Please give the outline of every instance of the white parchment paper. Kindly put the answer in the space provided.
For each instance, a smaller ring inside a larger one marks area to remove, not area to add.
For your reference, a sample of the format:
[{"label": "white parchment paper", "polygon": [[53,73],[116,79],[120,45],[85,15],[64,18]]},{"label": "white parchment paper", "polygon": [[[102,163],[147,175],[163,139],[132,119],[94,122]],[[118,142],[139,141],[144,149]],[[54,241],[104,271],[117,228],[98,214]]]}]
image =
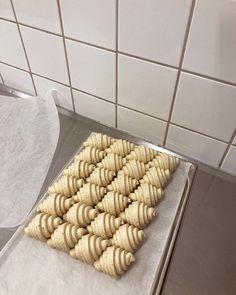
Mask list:
[{"label": "white parchment paper", "polygon": [[57,144],[59,136],[59,124],[58,113],[52,96],[49,92],[45,98],[38,97],[20,98],[5,96],[0,96],[0,193],[0,227],[14,227],[22,223],[32,208],[37,198],[50,166]]},{"label": "white parchment paper", "polygon": [[73,259],[67,254],[48,247],[45,243],[37,241],[26,236],[22,231],[14,241],[0,262],[0,295],[12,294],[49,295],[55,294],[62,295],[66,294],[75,295],[81,294],[86,295],[138,295],[149,294],[163,253],[184,188],[187,177],[191,164],[182,161],[170,183],[166,189],[166,196],[157,208],[158,216],[145,230],[147,238],[143,245],[135,254],[136,261],[124,275],[118,280],[112,278],[104,274],[97,271],[92,267],[78,260]]}]

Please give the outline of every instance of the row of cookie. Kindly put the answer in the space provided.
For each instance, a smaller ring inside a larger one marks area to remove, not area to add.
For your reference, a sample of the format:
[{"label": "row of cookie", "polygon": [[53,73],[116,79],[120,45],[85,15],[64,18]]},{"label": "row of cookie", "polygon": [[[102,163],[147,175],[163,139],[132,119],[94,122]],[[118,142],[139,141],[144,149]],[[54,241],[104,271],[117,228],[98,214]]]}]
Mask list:
[{"label": "row of cookie", "polygon": [[[40,213],[33,219],[31,223],[40,224],[41,231],[30,232],[30,228],[28,226],[25,230],[26,233],[42,241],[46,241],[49,246],[65,252],[69,252],[72,257],[79,259],[92,265],[98,270],[115,277],[121,275],[135,259],[131,251],[133,252],[137,249],[144,238],[144,234],[143,231],[137,229],[132,226],[126,225],[121,226],[111,240],[103,239],[102,238],[92,234],[87,234],[87,230],[71,224],[67,222],[62,224],[62,220],[58,217],[54,217],[44,213]],[[122,248],[116,245],[120,243],[123,247]],[[35,227],[36,230],[39,227]]]}]

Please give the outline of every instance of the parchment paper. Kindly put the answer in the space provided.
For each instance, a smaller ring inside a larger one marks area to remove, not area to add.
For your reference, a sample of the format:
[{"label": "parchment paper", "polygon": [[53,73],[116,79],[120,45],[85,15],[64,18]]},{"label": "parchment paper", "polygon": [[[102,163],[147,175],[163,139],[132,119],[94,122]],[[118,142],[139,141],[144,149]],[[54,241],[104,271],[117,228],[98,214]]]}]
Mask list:
[{"label": "parchment paper", "polygon": [[184,188],[187,177],[191,164],[182,162],[175,173],[170,183],[166,189],[166,196],[157,208],[158,216],[145,230],[147,238],[143,245],[135,254],[136,261],[124,275],[118,280],[112,278],[104,274],[97,271],[92,267],[78,260],[73,259],[67,254],[48,247],[45,243],[37,241],[28,237],[22,233],[18,236],[7,251],[6,256],[0,262],[0,295],[10,294],[51,295],[53,294],[60,295],[68,294],[73,295],[83,294],[81,295],[138,295],[149,294],[154,278],[157,269],[165,247],[170,231]]},{"label": "parchment paper", "polygon": [[20,98],[5,96],[0,96],[0,193],[0,227],[14,227],[22,223],[32,208],[37,198],[51,163],[57,144],[59,136],[59,124],[58,113],[50,91],[44,98],[38,97]]}]

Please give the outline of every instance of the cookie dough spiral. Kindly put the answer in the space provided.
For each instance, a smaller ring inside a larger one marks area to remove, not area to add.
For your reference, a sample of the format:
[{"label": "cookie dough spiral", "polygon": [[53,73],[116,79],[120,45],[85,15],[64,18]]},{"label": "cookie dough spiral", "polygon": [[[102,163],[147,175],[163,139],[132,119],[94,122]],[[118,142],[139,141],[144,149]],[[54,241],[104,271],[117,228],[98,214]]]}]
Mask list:
[{"label": "cookie dough spiral", "polygon": [[75,225],[77,225],[83,227],[88,225],[91,221],[95,219],[95,218],[98,214],[98,210],[96,209],[94,209],[86,204],[81,202],[74,204],[63,217],[63,219]]},{"label": "cookie dough spiral", "polygon": [[135,261],[135,258],[133,254],[129,252],[118,247],[113,246],[109,247],[108,247],[106,251],[104,251],[99,260],[94,263],[94,267],[99,271],[101,271],[113,277],[118,277],[121,275],[127,270],[131,263]]},{"label": "cookie dough spiral", "polygon": [[87,230],[78,226],[70,224],[71,223],[66,222],[58,226],[57,228],[51,236],[51,237],[47,242],[48,246],[55,248],[62,251],[69,252],[75,245],[82,236],[86,233],[87,233]]},{"label": "cookie dough spiral", "polygon": [[136,160],[131,160],[124,166],[123,167],[118,173],[118,175],[120,175],[124,174],[132,178],[134,178],[138,180],[143,177],[146,172],[147,167],[146,166],[144,163]]},{"label": "cookie dough spiral", "polygon": [[24,230],[27,235],[31,237],[42,241],[46,241],[51,235],[58,226],[62,223],[62,219],[61,218],[44,213],[39,213],[32,219],[28,226]]},{"label": "cookie dough spiral", "polygon": [[149,167],[158,167],[165,170],[170,170],[170,172],[174,172],[178,166],[179,164],[179,159],[173,156],[169,155],[165,153],[159,153],[152,161],[148,163],[149,165]]},{"label": "cookie dough spiral", "polygon": [[78,178],[86,179],[95,168],[96,167],[92,164],[90,164],[82,160],[78,160],[78,161],[73,162],[68,168],[63,171],[63,174],[66,175],[72,176]]},{"label": "cookie dough spiral", "polygon": [[84,181],[83,179],[77,179],[74,177],[66,175],[64,175],[56,182],[51,186],[48,189],[48,193],[50,194],[55,193],[59,193],[67,197],[70,197],[74,195],[82,185],[83,185]]},{"label": "cookie dough spiral", "polygon": [[155,209],[146,205],[143,203],[136,201],[135,201],[126,208],[125,211],[120,214],[120,217],[125,221],[132,225],[141,229],[148,225],[149,222],[154,218],[155,214]]},{"label": "cookie dough spiral", "polygon": [[143,178],[141,181],[140,179],[140,183],[148,183],[153,185],[157,187],[158,188],[164,188],[167,184],[170,178],[170,171],[168,170],[164,170],[159,168],[153,167],[151,167],[146,173],[143,177]]},{"label": "cookie dough spiral", "polygon": [[144,232],[144,231],[137,228],[131,225],[125,224],[121,226],[117,230],[113,236],[111,240],[112,245],[114,245],[122,248],[130,252],[133,252],[139,248],[145,237]]},{"label": "cookie dough spiral", "polygon": [[37,211],[40,212],[46,213],[51,215],[55,215],[61,217],[66,213],[69,208],[73,205],[75,201],[71,198],[67,198],[64,196],[60,194],[56,194],[56,193],[50,195],[38,205]]},{"label": "cookie dough spiral", "polygon": [[83,185],[83,186],[77,193],[73,198],[76,202],[80,201],[84,202],[89,205],[93,206],[97,204],[102,198],[105,194],[107,190],[103,187],[101,187],[92,183],[87,183]]},{"label": "cookie dough spiral", "polygon": [[89,264],[93,265],[95,261],[97,261],[104,250],[106,250],[109,245],[110,245],[110,241],[108,240],[104,240],[100,237],[96,236],[92,234],[87,234],[82,237],[75,246],[75,248],[70,251],[70,255],[75,258],[83,261]]},{"label": "cookie dough spiral", "polygon": [[164,192],[162,188],[157,188],[154,186],[150,184],[146,183],[141,183],[139,187],[132,193],[129,196],[129,198],[133,201],[138,201],[142,202],[147,205],[152,206],[156,206],[160,199],[162,199],[164,195]]},{"label": "cookie dough spiral", "polygon": [[118,175],[111,183],[111,184],[107,186],[107,189],[110,191],[114,190],[115,191],[124,195],[128,195],[137,187],[138,183],[139,182],[135,179],[130,178],[129,176],[123,175]]},{"label": "cookie dough spiral", "polygon": [[123,222],[121,218],[114,218],[116,217],[110,214],[111,213],[103,212],[105,213],[100,213],[95,219],[95,220],[91,222],[91,223],[87,228],[89,232],[101,237],[105,239],[109,238],[113,237],[112,236],[121,224],[123,224]]},{"label": "cookie dough spiral", "polygon": [[134,144],[129,142],[125,140],[119,139],[121,140],[116,140],[109,148],[105,150],[108,153],[115,153],[121,156],[121,157],[125,157],[126,156],[133,150],[135,146]]},{"label": "cookie dough spiral", "polygon": [[121,157],[120,155],[113,153],[108,153],[106,157],[99,163],[97,165],[98,167],[102,167],[110,170],[116,172],[118,172],[121,168],[126,163],[126,159]]},{"label": "cookie dough spiral", "polygon": [[152,160],[154,157],[158,155],[158,152],[152,149],[145,146],[138,146],[134,148],[134,149],[127,157],[128,160],[132,160],[132,159],[144,162],[145,164]]},{"label": "cookie dough spiral", "polygon": [[88,146],[92,146],[97,148],[103,150],[109,147],[109,146],[116,140],[105,134],[99,133],[95,133],[94,135],[90,136],[86,142],[84,142],[84,146],[86,147]]},{"label": "cookie dough spiral", "polygon": [[97,205],[96,207],[101,211],[104,211],[112,214],[116,216],[126,208],[131,201],[130,200],[130,199],[117,192],[113,191],[109,191],[104,197]]},{"label": "cookie dough spiral", "polygon": [[81,160],[85,161],[89,163],[96,164],[103,158],[105,154],[104,151],[102,151],[98,149],[97,148],[92,146],[88,146],[77,155],[75,157],[75,161],[80,160]]},{"label": "cookie dough spiral", "polygon": [[111,182],[115,175],[115,172],[104,168],[97,167],[90,176],[90,177],[85,180],[88,182],[90,182],[95,184],[101,186],[105,187],[106,186]]}]

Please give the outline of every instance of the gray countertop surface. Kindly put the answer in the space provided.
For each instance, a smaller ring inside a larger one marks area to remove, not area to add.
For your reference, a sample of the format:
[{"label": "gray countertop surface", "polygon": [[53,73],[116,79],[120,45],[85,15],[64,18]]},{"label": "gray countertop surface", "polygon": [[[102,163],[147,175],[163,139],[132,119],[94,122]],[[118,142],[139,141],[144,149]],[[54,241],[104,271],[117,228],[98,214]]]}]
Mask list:
[{"label": "gray countertop surface", "polygon": [[[236,184],[228,179],[222,174],[216,177],[217,174],[208,172],[202,168],[198,168],[184,215],[172,255],[162,290],[162,294],[167,295],[203,295],[208,294],[221,295],[236,294]],[[60,119],[61,129],[58,146],[50,169],[42,189],[42,193],[72,156],[81,144],[89,135],[92,131],[103,132],[107,132],[107,128],[92,121],[69,117],[60,113]],[[10,238],[16,229],[0,229],[0,250]]]}]

